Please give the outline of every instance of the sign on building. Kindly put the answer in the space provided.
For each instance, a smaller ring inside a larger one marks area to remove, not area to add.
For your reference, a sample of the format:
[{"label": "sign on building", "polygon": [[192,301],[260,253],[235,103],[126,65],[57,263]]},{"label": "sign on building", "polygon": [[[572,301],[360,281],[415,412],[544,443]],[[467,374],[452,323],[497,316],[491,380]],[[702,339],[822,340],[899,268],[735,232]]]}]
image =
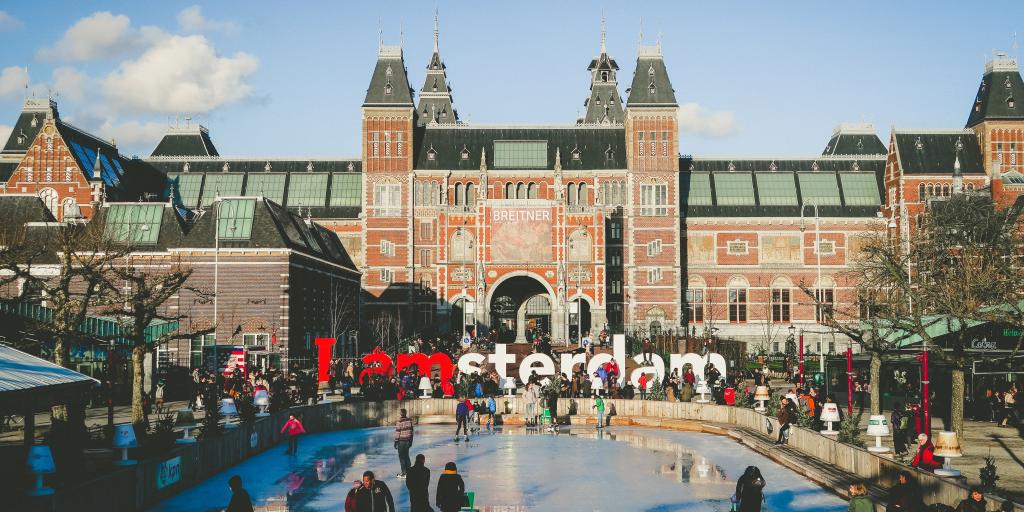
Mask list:
[{"label": "sign on building", "polygon": [[159,490],[178,482],[181,477],[181,457],[179,456],[162,462],[157,466],[156,477],[156,488]]},{"label": "sign on building", "polygon": [[552,261],[553,234],[552,211],[550,207],[492,207],[490,217],[491,233],[490,240],[492,261],[498,263],[517,263],[540,262],[548,263]]}]

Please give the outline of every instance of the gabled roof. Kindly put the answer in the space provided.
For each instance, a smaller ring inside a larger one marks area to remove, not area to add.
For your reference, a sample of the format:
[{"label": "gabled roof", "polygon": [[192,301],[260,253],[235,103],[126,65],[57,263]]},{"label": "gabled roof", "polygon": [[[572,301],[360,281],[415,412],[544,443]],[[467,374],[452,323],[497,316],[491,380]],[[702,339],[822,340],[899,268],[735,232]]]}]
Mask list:
[{"label": "gabled roof", "polygon": [[526,127],[504,126],[482,127],[464,125],[456,126],[442,126],[427,126],[414,155],[415,169],[479,170],[481,155],[486,153],[486,164],[489,169],[506,168],[495,164],[495,142],[529,142],[546,143],[546,160],[528,168],[554,169],[555,157],[557,152],[565,170],[626,169],[625,133],[623,126],[590,126],[572,125],[552,127]]},{"label": "gabled roof", "polygon": [[208,130],[200,125],[193,127],[171,128],[164,136],[150,155],[154,157],[179,156],[220,156],[209,136]]},{"label": "gabled roof", "polygon": [[374,69],[364,101],[363,107],[382,107],[413,106],[413,97],[412,90],[409,84],[401,46],[381,46],[379,50],[378,60]]},{"label": "gabled roof", "polygon": [[1024,91],[1024,87],[1016,60],[1008,57],[1004,54],[998,54],[987,63],[985,73],[980,84],[976,98],[972,105],[966,125],[969,128],[987,120],[1024,120]]},{"label": "gabled roof", "polygon": [[42,126],[45,119],[49,115],[55,119],[59,119],[56,101],[31,98],[27,98],[24,103],[22,110],[0,155],[23,155],[34,140]]},{"label": "gabled roof", "polygon": [[933,131],[921,130],[893,130],[893,137],[900,167],[903,174],[953,175],[955,163],[959,162],[961,175],[979,174],[985,174],[984,163],[977,135],[971,130]]},{"label": "gabled roof", "polygon": [[0,224],[0,240],[16,238],[20,235],[19,231],[21,231],[27,223],[43,223],[56,221],[52,214],[39,197],[30,194],[20,195],[9,194],[11,195],[0,195],[0,219],[4,219]]},{"label": "gabled roof", "polygon": [[112,143],[58,119],[55,123],[57,129],[82,171],[88,179],[102,179],[109,189],[118,189],[121,181],[125,174],[126,160]]},{"label": "gabled roof", "polygon": [[887,149],[875,132],[873,125],[866,123],[853,124],[844,123],[837,126],[822,155],[883,155],[887,153]]},{"label": "gabled roof", "polygon": [[677,106],[676,99],[659,46],[641,46],[631,87],[627,90],[628,98],[628,106]]},{"label": "gabled roof", "polygon": [[822,217],[874,217],[881,205],[885,156],[879,155],[872,158],[846,157],[823,157],[760,159],[712,159],[685,157],[680,160],[680,197],[687,217],[799,217],[801,205],[817,204]]}]

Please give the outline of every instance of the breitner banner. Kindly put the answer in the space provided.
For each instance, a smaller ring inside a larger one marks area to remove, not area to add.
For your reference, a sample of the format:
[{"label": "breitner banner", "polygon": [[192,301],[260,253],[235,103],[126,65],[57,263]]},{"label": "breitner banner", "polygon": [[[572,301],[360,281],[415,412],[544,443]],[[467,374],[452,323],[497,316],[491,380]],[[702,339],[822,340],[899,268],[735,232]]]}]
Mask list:
[{"label": "breitner banner", "polygon": [[[429,373],[436,367],[442,381],[449,381],[457,369],[462,374],[482,373],[482,365],[491,364],[501,379],[513,377],[525,383],[534,371],[541,377],[556,375],[556,361],[550,356],[540,353],[529,354],[519,364],[518,375],[508,375],[508,366],[516,363],[516,355],[508,354],[506,344],[495,344],[494,353],[488,355],[473,352],[465,353],[454,364],[447,354],[436,352],[428,356],[421,353],[410,354],[402,353],[397,354],[397,361],[378,349],[362,358],[365,368],[359,376],[360,384],[367,377],[373,375],[389,375],[404,368],[415,366],[422,373]],[[667,369],[665,360],[656,354],[651,356],[651,364],[643,364],[643,354],[632,355],[632,360],[640,366],[632,371],[628,378],[635,387],[641,374],[654,374],[662,383],[667,375],[677,368],[682,375],[685,365],[690,364],[701,379],[705,378],[704,369],[707,364],[712,364],[722,376],[727,374],[726,360],[720,354],[712,353],[704,356],[694,353],[670,354]],[[580,364],[585,365],[588,375],[592,375],[602,365],[612,360],[620,363],[626,361],[625,335],[613,335],[613,354],[602,353],[589,357],[585,352],[577,353],[571,352],[558,354],[558,373],[571,375],[573,367]],[[619,377],[619,384],[624,385],[626,377],[623,372]]]},{"label": "breitner banner", "polygon": [[508,207],[496,206],[491,208],[490,219],[490,236],[491,258],[493,262],[504,263],[517,263],[539,261],[549,263],[552,259],[552,211],[550,207]]}]

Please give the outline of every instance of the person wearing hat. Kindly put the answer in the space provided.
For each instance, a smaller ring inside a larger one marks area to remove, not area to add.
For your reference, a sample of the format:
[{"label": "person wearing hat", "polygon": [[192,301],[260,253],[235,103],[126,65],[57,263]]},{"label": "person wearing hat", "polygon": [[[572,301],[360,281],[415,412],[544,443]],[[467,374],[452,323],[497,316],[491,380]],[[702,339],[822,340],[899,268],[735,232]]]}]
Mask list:
[{"label": "person wearing hat", "polygon": [[463,479],[457,472],[457,468],[455,462],[448,462],[445,466],[444,471],[438,481],[435,499],[437,507],[443,512],[457,512],[462,508],[465,503],[465,485]]}]

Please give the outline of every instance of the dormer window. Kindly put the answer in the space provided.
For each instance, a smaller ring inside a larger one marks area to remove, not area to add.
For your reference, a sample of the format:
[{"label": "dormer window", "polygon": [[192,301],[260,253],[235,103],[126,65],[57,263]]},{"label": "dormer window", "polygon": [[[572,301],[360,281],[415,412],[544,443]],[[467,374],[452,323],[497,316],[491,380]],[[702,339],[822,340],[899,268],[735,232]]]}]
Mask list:
[{"label": "dormer window", "polygon": [[653,81],[652,81],[649,86],[649,91],[652,95],[656,93],[656,87]]},{"label": "dormer window", "polygon": [[18,135],[16,140],[18,145],[24,145],[25,143],[26,137],[24,133],[23,132]]},{"label": "dormer window", "polygon": [[610,143],[605,152],[606,160],[609,161],[614,161],[615,153]]},{"label": "dormer window", "polygon": [[607,82],[608,80],[608,72],[606,71],[602,71],[601,76],[602,83],[603,82]]},{"label": "dormer window", "polygon": [[579,162],[581,159],[581,153],[579,149],[578,148],[574,148],[571,153],[571,159],[574,161]]},{"label": "dormer window", "polygon": [[654,70],[653,65],[650,65],[648,71],[648,75],[653,79],[655,71],[654,73]]},{"label": "dormer window", "polygon": [[964,147],[961,139],[959,138],[958,138],[955,144],[955,148],[958,152],[959,151],[963,150],[963,146]]},{"label": "dormer window", "polygon": [[185,162],[183,165],[183,172],[189,172],[190,168],[190,166],[188,162]]},{"label": "dormer window", "polygon": [[385,73],[388,77],[392,76],[393,73],[391,65],[389,64],[386,69]]},{"label": "dormer window", "polygon": [[30,122],[30,127],[34,128],[37,127],[38,123],[37,117],[35,116],[34,115],[32,119]]},{"label": "dormer window", "polygon": [[464,147],[461,152],[460,155],[461,160],[465,161],[469,161],[470,153],[468,149]]},{"label": "dormer window", "polygon": [[863,139],[858,139],[856,146],[858,150],[862,150],[864,146],[863,143]]},{"label": "dormer window", "polygon": [[816,161],[814,162],[813,162],[811,166],[811,170],[815,172],[819,171],[819,165]]},{"label": "dormer window", "polygon": [[734,172],[736,169],[736,167],[734,163],[733,162],[729,162],[727,169],[730,172]]},{"label": "dormer window", "polygon": [[609,106],[610,105],[614,105],[615,104],[615,100],[614,95],[612,97],[611,95],[608,101]]},{"label": "dormer window", "polygon": [[432,91],[435,92],[439,89],[438,88],[437,79],[435,78],[432,85]]},{"label": "dormer window", "polygon": [[1006,101],[1007,103],[1007,107],[1013,109],[1011,108],[1015,108],[1015,102],[1014,98],[1012,96],[1008,97]]},{"label": "dormer window", "polygon": [[427,157],[428,161],[436,161],[437,152],[431,147],[428,151],[427,153]]},{"label": "dormer window", "polygon": [[442,109],[442,110],[439,115],[440,118],[447,118],[448,114],[446,109]]},{"label": "dormer window", "polygon": [[1012,84],[1011,80],[1009,76],[1007,76],[1004,80],[1004,86],[1007,90],[1008,89],[1012,88]]},{"label": "dormer window", "polygon": [[920,137],[917,137],[915,143],[915,148],[918,150],[923,150],[924,146],[923,142]]},{"label": "dormer window", "polygon": [[392,94],[392,89],[393,91],[392,85],[389,83],[387,83],[384,88],[384,91],[386,95],[388,95]]},{"label": "dormer window", "polygon": [[778,167],[775,161],[772,161],[769,166],[769,170],[772,172],[773,172],[777,171]]},{"label": "dormer window", "polygon": [[856,172],[861,170],[860,169],[859,162],[854,161],[852,166],[852,170]]},{"label": "dormer window", "polygon": [[270,172],[272,168],[272,167],[269,161],[267,161],[265,165],[264,169],[266,172]]},{"label": "dormer window", "polygon": [[230,167],[229,168],[229,163],[225,162],[222,167],[222,172],[228,172]]},{"label": "dormer window", "polygon": [[981,105],[982,103],[980,98],[976,100],[975,106],[975,110],[976,112],[980,112],[981,110]]},{"label": "dormer window", "polygon": [[599,106],[600,104],[601,106],[601,100],[599,96],[596,96],[595,99],[595,104]]}]

